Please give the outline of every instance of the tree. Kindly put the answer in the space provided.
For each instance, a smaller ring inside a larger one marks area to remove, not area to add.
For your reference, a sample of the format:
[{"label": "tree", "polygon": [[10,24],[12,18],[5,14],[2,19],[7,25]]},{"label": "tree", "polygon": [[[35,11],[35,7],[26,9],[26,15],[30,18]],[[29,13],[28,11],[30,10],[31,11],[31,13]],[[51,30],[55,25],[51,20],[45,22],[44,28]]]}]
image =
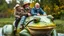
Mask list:
[{"label": "tree", "polygon": [[0,12],[5,12],[3,11],[7,10],[8,6],[7,8],[7,2],[6,4],[5,0],[1,0],[0,3]]}]

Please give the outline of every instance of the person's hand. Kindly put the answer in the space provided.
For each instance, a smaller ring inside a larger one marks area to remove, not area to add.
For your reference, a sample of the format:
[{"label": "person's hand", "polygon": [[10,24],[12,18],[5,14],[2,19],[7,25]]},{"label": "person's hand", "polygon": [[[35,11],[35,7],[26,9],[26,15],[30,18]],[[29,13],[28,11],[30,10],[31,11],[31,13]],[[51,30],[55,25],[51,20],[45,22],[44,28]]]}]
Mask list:
[{"label": "person's hand", "polygon": [[28,16],[31,16],[30,12],[29,14],[28,12]]},{"label": "person's hand", "polygon": [[20,16],[16,16],[19,18],[20,18]]},{"label": "person's hand", "polygon": [[37,15],[38,16],[40,16],[39,12]]}]

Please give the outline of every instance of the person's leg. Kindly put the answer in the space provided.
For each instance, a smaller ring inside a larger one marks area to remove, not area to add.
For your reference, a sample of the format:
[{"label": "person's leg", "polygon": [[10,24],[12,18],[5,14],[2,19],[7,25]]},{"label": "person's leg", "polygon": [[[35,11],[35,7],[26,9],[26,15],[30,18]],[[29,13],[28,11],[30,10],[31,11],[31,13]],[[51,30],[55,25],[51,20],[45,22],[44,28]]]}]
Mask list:
[{"label": "person's leg", "polygon": [[15,22],[14,26],[15,24],[14,29],[14,33],[13,31],[14,36],[16,36],[17,28],[19,22],[21,18],[17,18],[16,16]]},{"label": "person's leg", "polygon": [[18,24],[21,18],[16,18],[15,25],[16,30],[18,25]]},{"label": "person's leg", "polygon": [[21,23],[21,24],[25,24],[24,23],[26,19],[26,16],[22,16],[21,21],[20,19]]},{"label": "person's leg", "polygon": [[20,21],[21,27],[19,28],[23,29],[24,27],[24,23],[26,19],[26,16],[22,16],[21,20]]}]

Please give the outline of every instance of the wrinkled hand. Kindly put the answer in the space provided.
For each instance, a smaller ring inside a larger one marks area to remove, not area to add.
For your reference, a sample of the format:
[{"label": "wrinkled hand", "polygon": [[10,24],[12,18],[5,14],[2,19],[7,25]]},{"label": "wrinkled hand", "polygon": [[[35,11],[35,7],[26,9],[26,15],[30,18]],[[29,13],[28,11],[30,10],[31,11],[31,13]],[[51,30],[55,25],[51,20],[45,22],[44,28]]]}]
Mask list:
[{"label": "wrinkled hand", "polygon": [[38,16],[40,16],[39,12],[37,15]]},{"label": "wrinkled hand", "polygon": [[31,16],[30,12],[29,14],[28,12],[28,16]]}]

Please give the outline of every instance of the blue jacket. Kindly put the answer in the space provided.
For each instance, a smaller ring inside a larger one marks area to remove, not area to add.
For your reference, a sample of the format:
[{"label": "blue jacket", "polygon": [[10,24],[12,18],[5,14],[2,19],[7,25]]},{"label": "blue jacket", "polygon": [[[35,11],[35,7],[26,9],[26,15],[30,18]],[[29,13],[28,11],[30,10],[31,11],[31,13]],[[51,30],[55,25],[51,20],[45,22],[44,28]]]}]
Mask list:
[{"label": "blue jacket", "polygon": [[42,15],[46,14],[41,8],[37,9],[36,8],[32,8],[31,11],[32,16],[39,14],[38,13]]}]

